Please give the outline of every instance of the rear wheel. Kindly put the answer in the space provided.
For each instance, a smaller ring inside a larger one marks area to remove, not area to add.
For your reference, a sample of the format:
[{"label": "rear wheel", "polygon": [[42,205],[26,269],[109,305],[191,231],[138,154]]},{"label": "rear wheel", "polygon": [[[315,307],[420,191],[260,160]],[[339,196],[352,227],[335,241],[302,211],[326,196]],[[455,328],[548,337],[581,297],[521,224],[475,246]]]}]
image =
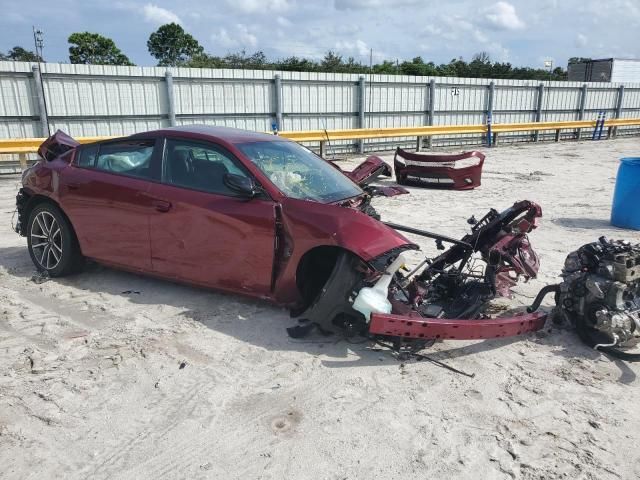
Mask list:
[{"label": "rear wheel", "polygon": [[82,259],[74,232],[68,221],[57,207],[48,203],[44,203],[37,206],[31,211],[28,222],[27,236],[29,253],[34,264],[39,271],[45,272],[52,277],[59,277],[71,273],[80,267]]}]

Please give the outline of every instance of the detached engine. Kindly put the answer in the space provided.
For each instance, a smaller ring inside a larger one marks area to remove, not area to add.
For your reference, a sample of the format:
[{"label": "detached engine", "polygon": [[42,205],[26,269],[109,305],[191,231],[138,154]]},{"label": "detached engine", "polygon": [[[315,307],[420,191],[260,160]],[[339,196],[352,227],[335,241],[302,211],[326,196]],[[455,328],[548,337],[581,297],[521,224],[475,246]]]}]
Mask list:
[{"label": "detached engine", "polygon": [[640,341],[640,244],[635,245],[621,241],[611,241],[602,236],[598,242],[587,244],[567,256],[562,273],[563,281],[556,289],[557,314],[573,324],[582,340],[590,346],[627,360],[640,359],[640,354],[632,354],[627,351]]}]

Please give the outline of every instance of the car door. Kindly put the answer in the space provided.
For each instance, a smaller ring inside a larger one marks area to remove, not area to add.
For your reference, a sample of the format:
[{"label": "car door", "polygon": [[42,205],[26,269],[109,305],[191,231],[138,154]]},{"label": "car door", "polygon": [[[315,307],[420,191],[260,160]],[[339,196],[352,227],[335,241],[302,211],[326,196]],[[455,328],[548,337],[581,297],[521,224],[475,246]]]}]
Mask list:
[{"label": "car door", "polygon": [[149,235],[149,213],[155,209],[155,202],[147,194],[152,180],[159,180],[161,159],[156,148],[156,139],[128,139],[79,147],[71,165],[62,171],[59,193],[61,206],[73,224],[83,255],[97,260],[137,270],[151,271],[151,262]]},{"label": "car door", "polygon": [[162,183],[152,185],[148,193],[155,201],[164,202],[164,208],[152,212],[150,220],[151,255],[154,272],[217,288],[257,295],[269,295],[271,288],[275,235],[275,203],[265,195],[249,199],[240,196],[224,185],[225,173],[247,176],[251,175],[233,154],[219,144],[176,138],[166,138],[164,147]]}]

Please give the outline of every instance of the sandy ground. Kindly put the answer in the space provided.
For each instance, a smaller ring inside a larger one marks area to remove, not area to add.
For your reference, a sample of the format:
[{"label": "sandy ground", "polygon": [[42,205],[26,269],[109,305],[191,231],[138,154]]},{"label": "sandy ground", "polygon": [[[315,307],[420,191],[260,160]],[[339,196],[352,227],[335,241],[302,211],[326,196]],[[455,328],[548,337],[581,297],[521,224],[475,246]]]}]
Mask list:
[{"label": "sandy ground", "polygon": [[[284,328],[292,324],[286,311],[262,303],[123,273],[95,265],[76,276],[37,284],[25,241],[9,228],[19,177],[0,177],[0,477],[4,479],[43,478],[335,479],[408,478],[628,479],[640,477],[640,415],[637,404],[639,366],[611,360],[582,346],[571,331],[553,328],[526,337],[476,342],[443,342],[430,349],[433,357],[475,375],[472,379],[423,362],[402,364],[386,353],[370,350],[367,345],[316,337],[297,342],[288,338]],[[541,203],[544,213],[543,225],[530,236],[543,264],[539,279],[519,287],[513,305],[528,305],[540,287],[556,280],[567,252],[602,235],[640,242],[640,233],[612,228],[608,220],[618,158],[640,153],[640,139],[501,147],[488,151],[482,187],[469,193],[412,189],[410,196],[376,201],[385,219],[460,236],[467,229],[466,218],[527,198]],[[432,243],[415,238],[428,252],[433,252]]]}]

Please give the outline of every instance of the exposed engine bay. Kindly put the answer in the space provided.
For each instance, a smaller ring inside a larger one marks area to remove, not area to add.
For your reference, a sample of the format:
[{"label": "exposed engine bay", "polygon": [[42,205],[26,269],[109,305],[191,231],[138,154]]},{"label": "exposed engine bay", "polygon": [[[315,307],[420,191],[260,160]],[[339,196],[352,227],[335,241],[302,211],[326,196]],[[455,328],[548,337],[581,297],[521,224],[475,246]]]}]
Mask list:
[{"label": "exposed engine bay", "polygon": [[562,273],[562,283],[545,287],[540,293],[530,310],[536,310],[547,293],[555,293],[555,321],[566,321],[575,327],[577,333],[584,343],[593,348],[626,360],[640,360],[640,353],[629,353],[640,341],[640,244],[635,245],[622,241],[614,241],[601,237],[599,241],[587,244],[567,256]]},{"label": "exposed engine bay", "polygon": [[537,313],[497,319],[491,319],[483,313],[489,302],[497,296],[509,296],[511,287],[520,279],[536,278],[539,267],[539,260],[528,239],[528,235],[537,225],[537,220],[542,214],[539,205],[529,201],[522,201],[501,212],[492,209],[479,220],[470,217],[471,232],[459,240],[430,232],[391,223],[385,223],[394,229],[433,239],[442,253],[434,258],[426,258],[414,268],[408,270],[403,251],[391,251],[366,265],[345,252],[339,259],[319,295],[300,316],[301,324],[289,330],[290,336],[302,336],[316,326],[323,331],[371,336],[394,344],[396,348],[417,351],[439,338],[491,338],[514,335],[541,328],[547,316]]}]

